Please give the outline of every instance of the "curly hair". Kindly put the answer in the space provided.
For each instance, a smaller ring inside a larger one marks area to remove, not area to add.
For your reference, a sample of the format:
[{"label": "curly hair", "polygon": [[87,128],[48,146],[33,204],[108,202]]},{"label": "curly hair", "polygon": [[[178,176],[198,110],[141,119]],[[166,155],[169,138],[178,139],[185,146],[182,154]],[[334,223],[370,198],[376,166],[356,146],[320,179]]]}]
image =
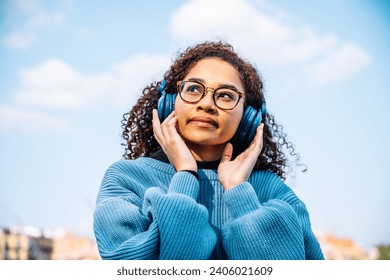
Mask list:
[{"label": "curly hair", "polygon": [[[187,74],[198,61],[207,58],[219,58],[229,63],[236,68],[239,74],[245,90],[246,96],[245,104],[250,105],[258,111],[265,100],[264,93],[263,82],[256,68],[250,63],[238,56],[233,47],[228,43],[219,41],[215,42],[207,41],[188,48],[179,54],[169,69],[164,75],[164,79],[166,83],[165,89],[169,92],[176,92],[176,83],[184,78]],[[157,107],[159,97],[158,88],[162,81],[157,81],[145,87],[140,98],[130,112],[123,115],[122,126],[122,137],[125,142],[121,144],[125,146],[124,159],[134,159],[144,156],[150,156],[161,148],[154,136],[152,126],[152,109]],[[271,114],[267,113],[264,120],[263,141],[263,148],[258,158],[254,168],[257,169],[268,170],[275,173],[283,179],[286,179],[287,158],[285,154],[282,150],[283,146],[289,150],[290,155],[295,156],[298,163],[299,156],[291,142],[287,141],[286,136],[281,125],[277,124],[274,118]]]}]

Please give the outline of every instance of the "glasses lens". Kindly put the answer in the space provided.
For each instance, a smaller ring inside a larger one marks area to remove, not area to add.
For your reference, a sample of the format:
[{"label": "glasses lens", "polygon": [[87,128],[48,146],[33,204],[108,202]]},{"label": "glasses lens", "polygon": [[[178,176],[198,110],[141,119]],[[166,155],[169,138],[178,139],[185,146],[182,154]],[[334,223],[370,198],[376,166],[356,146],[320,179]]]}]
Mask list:
[{"label": "glasses lens", "polygon": [[228,110],[234,108],[238,102],[240,98],[240,94],[237,92],[231,89],[227,88],[220,88],[215,91],[214,96],[215,104],[219,107],[223,109],[227,109]]},{"label": "glasses lens", "polygon": [[[205,88],[203,84],[193,81],[182,81],[178,83],[178,91],[182,99],[187,102],[192,103],[196,103],[200,101],[204,96]],[[227,88],[222,87],[215,90],[213,96],[215,105],[222,109],[230,110],[234,108],[238,103],[242,95],[236,91],[232,89],[227,87]]]},{"label": "glasses lens", "polygon": [[184,100],[188,102],[196,102],[198,101],[202,98],[204,90],[204,86],[199,83],[190,81],[185,81],[187,82],[181,82],[179,89],[180,94],[183,99]]}]

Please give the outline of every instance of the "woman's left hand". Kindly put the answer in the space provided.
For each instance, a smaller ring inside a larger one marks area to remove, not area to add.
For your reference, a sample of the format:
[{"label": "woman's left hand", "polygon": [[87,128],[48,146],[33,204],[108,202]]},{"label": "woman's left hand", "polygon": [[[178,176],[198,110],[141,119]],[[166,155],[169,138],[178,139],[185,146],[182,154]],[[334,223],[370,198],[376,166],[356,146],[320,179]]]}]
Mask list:
[{"label": "woman's left hand", "polygon": [[257,129],[256,134],[252,142],[249,147],[232,161],[231,159],[233,152],[233,147],[231,143],[227,143],[223,151],[222,156],[220,163],[218,167],[218,173],[219,179],[223,186],[225,191],[230,189],[245,181],[247,181],[251,173],[259,155],[263,147],[263,129],[264,125],[262,122]]}]

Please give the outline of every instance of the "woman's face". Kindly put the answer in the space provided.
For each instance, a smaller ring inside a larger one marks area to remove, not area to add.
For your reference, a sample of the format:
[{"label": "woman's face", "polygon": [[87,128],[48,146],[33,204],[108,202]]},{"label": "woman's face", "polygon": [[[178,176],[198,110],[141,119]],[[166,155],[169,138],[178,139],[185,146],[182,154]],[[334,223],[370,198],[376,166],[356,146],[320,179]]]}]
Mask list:
[{"label": "woman's face", "polygon": [[[190,147],[192,145],[213,146],[222,146],[233,137],[237,129],[243,114],[245,97],[243,96],[235,108],[231,110],[223,110],[217,107],[213,100],[213,90],[208,89],[205,97],[195,104],[191,104],[183,101],[178,94],[175,104],[175,111],[178,118],[178,131]],[[208,87],[215,89],[225,85],[234,86],[237,90],[245,95],[244,88],[237,70],[229,63],[218,58],[208,58],[199,61],[195,65],[184,78],[184,81],[192,79],[199,81],[207,88]]]}]

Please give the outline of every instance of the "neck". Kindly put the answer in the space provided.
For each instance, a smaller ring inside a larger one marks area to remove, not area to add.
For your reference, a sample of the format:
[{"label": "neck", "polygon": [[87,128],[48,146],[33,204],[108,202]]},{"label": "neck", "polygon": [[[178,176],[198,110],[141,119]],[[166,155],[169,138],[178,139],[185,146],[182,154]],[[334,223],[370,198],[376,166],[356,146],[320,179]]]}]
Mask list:
[{"label": "neck", "polygon": [[190,150],[196,161],[201,162],[210,162],[219,160],[221,158],[224,147],[224,144],[220,145],[207,146],[205,145],[199,145],[191,143],[186,143]]}]

